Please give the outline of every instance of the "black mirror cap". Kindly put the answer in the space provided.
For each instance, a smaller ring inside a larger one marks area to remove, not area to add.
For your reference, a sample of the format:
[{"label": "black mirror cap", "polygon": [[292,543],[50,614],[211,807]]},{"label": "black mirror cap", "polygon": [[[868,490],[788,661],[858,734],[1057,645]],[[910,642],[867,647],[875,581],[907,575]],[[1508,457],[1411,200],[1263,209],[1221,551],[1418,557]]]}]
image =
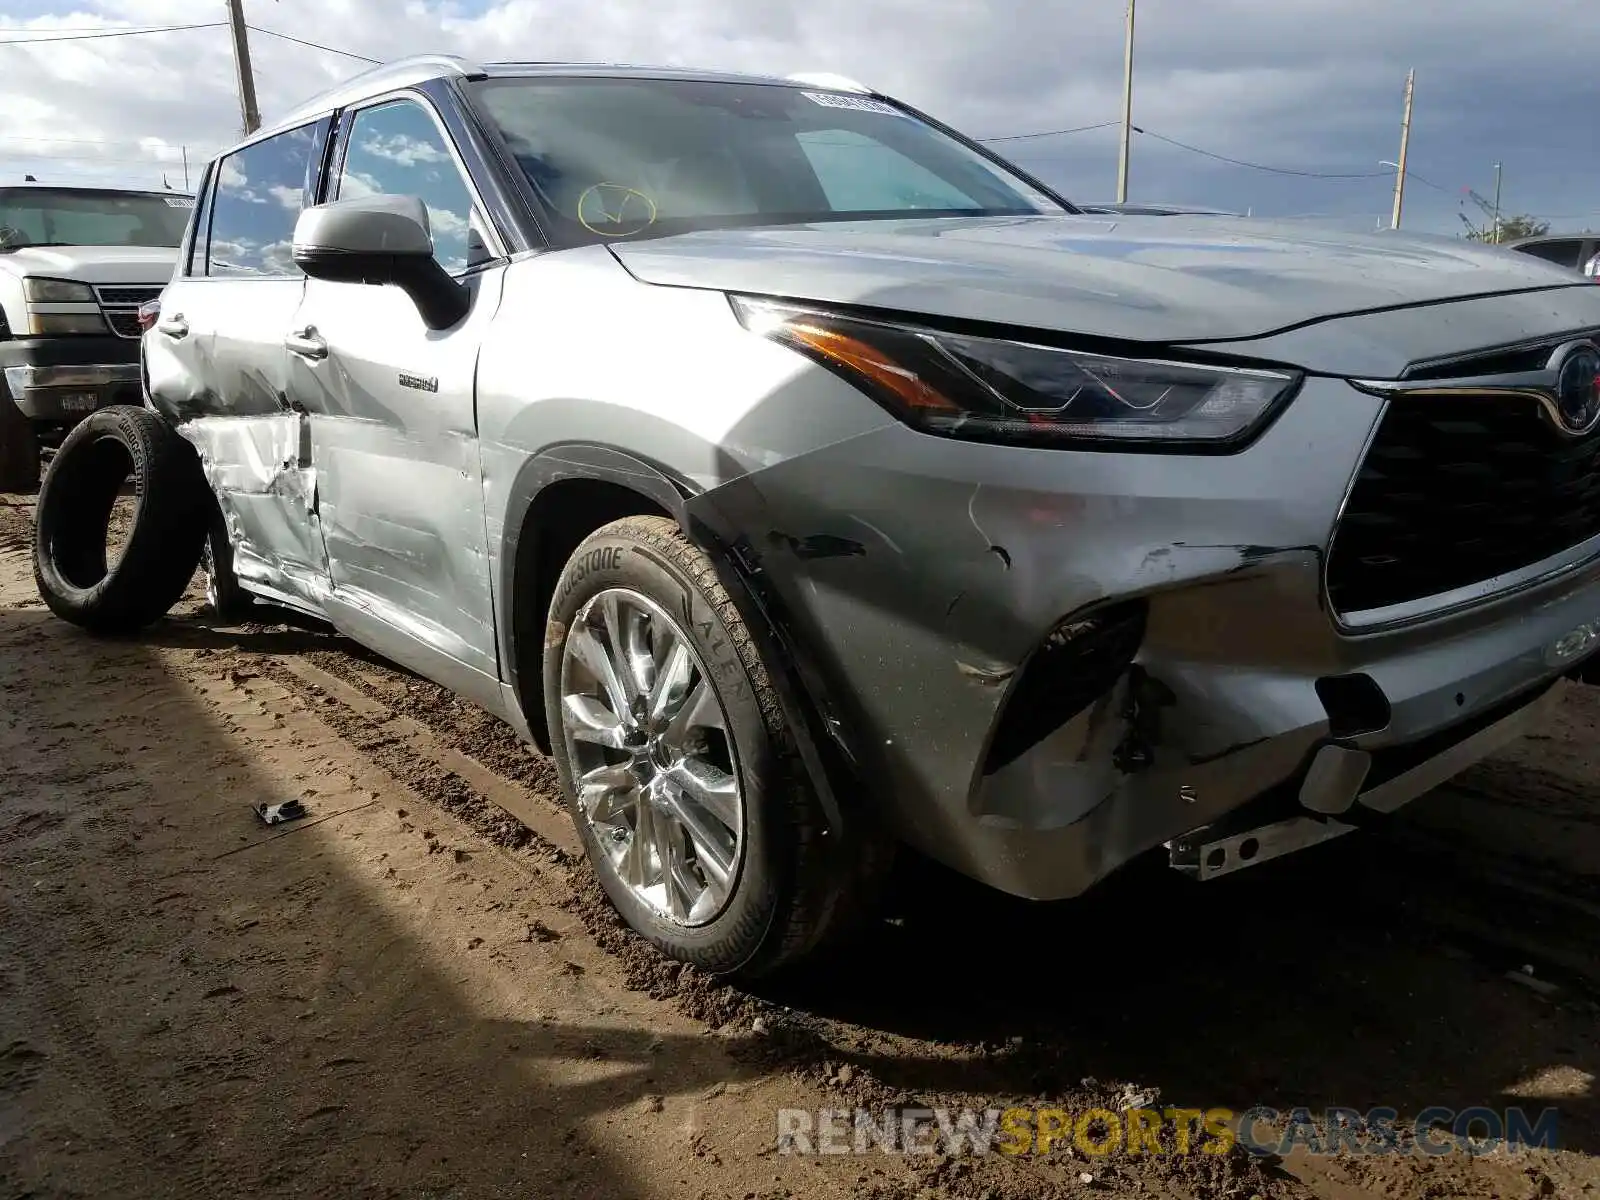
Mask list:
[{"label": "black mirror cap", "polygon": [[425,255],[378,252],[353,252],[296,244],[293,251],[293,262],[309,277],[329,282],[375,286],[392,285],[400,287],[412,300],[429,329],[437,331],[452,327],[465,317],[470,307],[471,296],[468,287],[451,277],[430,254]]}]

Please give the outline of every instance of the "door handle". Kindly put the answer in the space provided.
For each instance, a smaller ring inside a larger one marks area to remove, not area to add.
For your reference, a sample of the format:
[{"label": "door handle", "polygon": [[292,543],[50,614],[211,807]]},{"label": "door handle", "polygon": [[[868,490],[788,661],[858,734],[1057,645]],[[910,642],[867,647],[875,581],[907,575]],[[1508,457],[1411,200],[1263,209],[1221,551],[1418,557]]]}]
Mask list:
[{"label": "door handle", "polygon": [[328,345],[313,327],[308,327],[285,336],[284,345],[290,351],[309,359],[318,360],[325,359],[328,355]]},{"label": "door handle", "polygon": [[188,335],[189,327],[182,314],[173,314],[172,316],[160,318],[156,327],[159,332],[175,339],[180,339]]}]

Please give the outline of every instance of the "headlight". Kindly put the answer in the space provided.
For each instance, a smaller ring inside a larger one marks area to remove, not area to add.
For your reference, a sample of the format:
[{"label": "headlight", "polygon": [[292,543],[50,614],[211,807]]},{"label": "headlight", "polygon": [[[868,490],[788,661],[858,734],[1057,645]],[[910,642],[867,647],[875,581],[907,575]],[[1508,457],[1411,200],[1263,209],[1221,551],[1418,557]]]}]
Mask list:
[{"label": "headlight", "polygon": [[36,303],[95,303],[95,294],[88,284],[65,280],[29,277],[23,280],[24,297],[26,301]]},{"label": "headlight", "polygon": [[747,328],[791,347],[850,381],[907,423],[924,432],[959,438],[1044,445],[1086,444],[1088,448],[1131,448],[1151,444],[1188,448],[1227,448],[1245,440],[1260,428],[1300,381],[1295,373],[1113,357],[1006,340],[973,337],[860,319],[789,305],[731,297],[736,314]]}]

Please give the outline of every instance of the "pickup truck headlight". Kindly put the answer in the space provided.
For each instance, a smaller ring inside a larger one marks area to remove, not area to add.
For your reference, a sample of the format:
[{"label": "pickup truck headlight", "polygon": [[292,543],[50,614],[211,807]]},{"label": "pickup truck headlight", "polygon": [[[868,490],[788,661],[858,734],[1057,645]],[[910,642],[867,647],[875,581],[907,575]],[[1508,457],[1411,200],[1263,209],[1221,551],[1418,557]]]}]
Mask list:
[{"label": "pickup truck headlight", "polygon": [[96,298],[91,286],[84,283],[58,279],[26,277],[23,281],[24,299],[31,303],[94,303]]},{"label": "pickup truck headlight", "polygon": [[1155,446],[1177,449],[1226,449],[1249,439],[1270,417],[1300,381],[1296,373],[1107,356],[1001,339],[981,338],[845,316],[821,310],[731,296],[736,315],[747,328],[793,348],[851,382],[911,426],[927,433],[966,439],[1096,449],[1132,449]]}]

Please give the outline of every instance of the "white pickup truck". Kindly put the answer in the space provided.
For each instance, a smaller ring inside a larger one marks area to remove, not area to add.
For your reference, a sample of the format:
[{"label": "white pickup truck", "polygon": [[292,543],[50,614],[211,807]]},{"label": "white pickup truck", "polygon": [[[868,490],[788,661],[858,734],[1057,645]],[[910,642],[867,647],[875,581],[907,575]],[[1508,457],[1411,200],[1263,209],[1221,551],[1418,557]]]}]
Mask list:
[{"label": "white pickup truck", "polygon": [[95,409],[117,403],[142,403],[139,375],[139,305],[157,298],[171,277],[194,199],[182,193],[31,183],[0,185],[0,491],[27,491],[39,483],[39,446],[58,442],[65,431]]}]

